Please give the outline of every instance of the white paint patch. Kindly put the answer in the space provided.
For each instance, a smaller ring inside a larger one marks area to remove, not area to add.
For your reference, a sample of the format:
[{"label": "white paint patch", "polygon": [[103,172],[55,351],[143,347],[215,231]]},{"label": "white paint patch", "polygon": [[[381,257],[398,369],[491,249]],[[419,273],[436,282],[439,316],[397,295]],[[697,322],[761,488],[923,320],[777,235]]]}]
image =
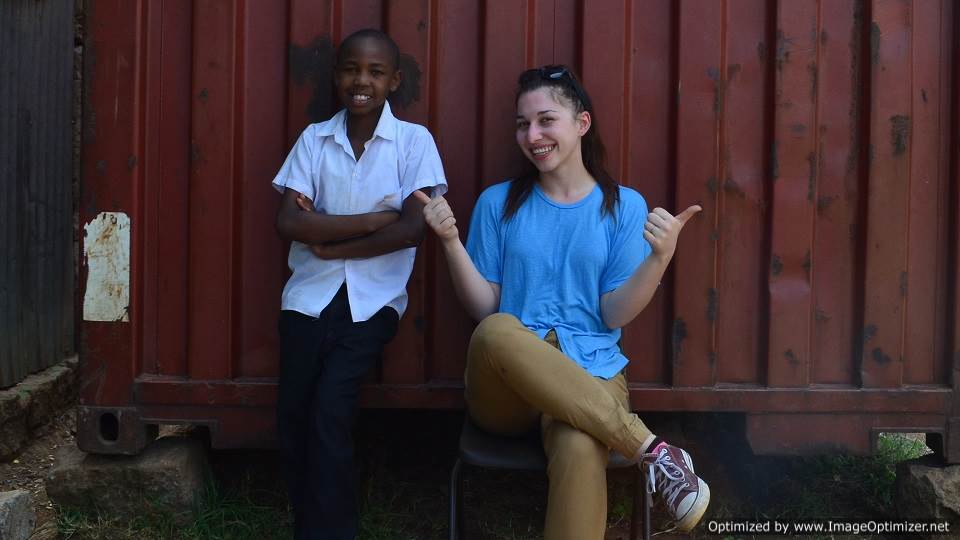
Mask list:
[{"label": "white paint patch", "polygon": [[87,279],[83,305],[83,320],[88,321],[128,321],[130,269],[130,219],[125,213],[101,212],[96,218],[84,225],[84,253],[87,266]]}]

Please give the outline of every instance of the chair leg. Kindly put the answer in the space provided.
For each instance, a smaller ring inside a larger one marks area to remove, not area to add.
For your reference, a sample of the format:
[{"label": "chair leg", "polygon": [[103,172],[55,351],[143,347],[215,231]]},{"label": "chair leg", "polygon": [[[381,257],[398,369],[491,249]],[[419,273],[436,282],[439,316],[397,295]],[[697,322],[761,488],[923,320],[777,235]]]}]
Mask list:
[{"label": "chair leg", "polygon": [[644,511],[643,525],[644,529],[643,536],[644,540],[650,540],[651,536],[651,509],[653,505],[652,495],[646,487],[649,480],[647,477],[647,471],[641,468],[641,483],[643,487],[644,503],[643,505]]},{"label": "chair leg", "polygon": [[462,525],[460,522],[460,503],[461,471],[462,463],[459,457],[455,463],[452,470],[450,482],[449,536],[450,540],[458,540],[460,536],[460,532]]},{"label": "chair leg", "polygon": [[641,467],[637,467],[634,476],[633,485],[632,509],[631,513],[630,536],[630,540],[637,540],[637,536],[639,532],[638,527],[638,523],[641,510],[641,490],[646,490],[642,480],[642,472]]}]

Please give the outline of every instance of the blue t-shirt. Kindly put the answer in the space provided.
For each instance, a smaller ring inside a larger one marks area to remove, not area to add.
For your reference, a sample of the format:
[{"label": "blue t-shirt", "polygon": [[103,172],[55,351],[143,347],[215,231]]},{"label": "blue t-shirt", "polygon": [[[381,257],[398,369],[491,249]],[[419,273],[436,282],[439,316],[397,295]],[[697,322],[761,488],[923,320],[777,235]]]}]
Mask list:
[{"label": "blue t-shirt", "polygon": [[620,186],[620,202],[615,217],[601,214],[603,195],[598,185],[584,199],[572,204],[560,204],[551,200],[535,185],[531,194],[510,220],[504,223],[502,217],[510,182],[503,182],[487,188],[479,197],[472,216],[466,249],[483,278],[501,285],[500,312],[512,314],[542,339],[550,329],[555,329],[562,351],[592,375],[608,379],[616,375],[629,362],[619,349],[620,329],[610,329],[603,322],[600,309],[600,297],[623,284],[652,250],[643,236],[643,227],[648,213],[646,203],[639,192]]}]

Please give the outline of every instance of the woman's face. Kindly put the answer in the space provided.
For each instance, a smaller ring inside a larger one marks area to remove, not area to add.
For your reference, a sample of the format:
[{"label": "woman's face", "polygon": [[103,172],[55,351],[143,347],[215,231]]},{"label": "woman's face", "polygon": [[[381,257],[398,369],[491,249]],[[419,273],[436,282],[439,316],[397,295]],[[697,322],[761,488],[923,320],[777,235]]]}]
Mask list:
[{"label": "woman's face", "polygon": [[590,116],[588,112],[577,113],[571,104],[562,99],[558,101],[550,89],[545,87],[522,94],[517,101],[516,140],[523,153],[536,167],[540,172],[552,172],[572,158],[582,163],[580,140],[590,127]]}]

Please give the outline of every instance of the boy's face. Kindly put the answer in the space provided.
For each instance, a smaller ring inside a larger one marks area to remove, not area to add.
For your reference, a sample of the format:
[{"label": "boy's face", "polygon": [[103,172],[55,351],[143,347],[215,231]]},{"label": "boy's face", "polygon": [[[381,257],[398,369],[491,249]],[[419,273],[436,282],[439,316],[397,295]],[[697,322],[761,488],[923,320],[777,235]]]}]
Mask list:
[{"label": "boy's face", "polygon": [[395,91],[400,84],[401,74],[395,65],[388,46],[380,40],[373,38],[364,38],[351,41],[347,48],[341,51],[335,73],[334,82],[339,98],[351,114],[362,115],[378,111],[385,101],[390,92]]}]

